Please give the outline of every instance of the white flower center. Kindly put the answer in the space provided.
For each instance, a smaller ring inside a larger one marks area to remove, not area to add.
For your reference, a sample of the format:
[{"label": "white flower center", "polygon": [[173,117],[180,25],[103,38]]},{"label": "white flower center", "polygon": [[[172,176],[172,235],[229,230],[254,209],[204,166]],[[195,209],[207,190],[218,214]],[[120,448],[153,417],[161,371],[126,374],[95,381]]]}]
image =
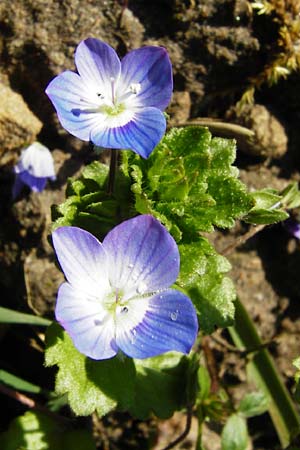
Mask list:
[{"label": "white flower center", "polygon": [[98,105],[97,112],[101,112],[106,114],[109,116],[116,116],[120,114],[126,110],[128,105],[127,104],[129,99],[131,99],[137,95],[140,91],[141,87],[140,83],[131,83],[127,89],[122,91],[121,86],[118,86],[115,78],[111,77],[110,80],[110,86],[111,90],[106,93],[101,91],[97,92],[96,94],[98,98],[97,101]]}]

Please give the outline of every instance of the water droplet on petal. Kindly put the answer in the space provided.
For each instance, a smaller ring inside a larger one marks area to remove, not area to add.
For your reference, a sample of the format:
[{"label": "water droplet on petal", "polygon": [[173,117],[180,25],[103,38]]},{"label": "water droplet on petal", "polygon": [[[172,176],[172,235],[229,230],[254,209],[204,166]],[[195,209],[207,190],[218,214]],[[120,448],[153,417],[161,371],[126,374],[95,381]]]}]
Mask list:
[{"label": "water droplet on petal", "polygon": [[121,313],[127,313],[128,312],[128,308],[125,306],[124,305],[121,309]]},{"label": "water droplet on petal", "polygon": [[136,329],[132,329],[130,333],[131,333],[130,338],[131,344],[134,344],[136,340]]},{"label": "water droplet on petal", "polygon": [[170,315],[172,321],[176,321],[178,316],[178,311],[174,311],[176,312],[172,312]]},{"label": "water droplet on petal", "polygon": [[100,326],[102,323],[103,322],[97,319],[95,319],[94,322],[95,326]]},{"label": "water droplet on petal", "polygon": [[128,263],[128,268],[131,269],[135,266],[131,263],[129,265]]}]

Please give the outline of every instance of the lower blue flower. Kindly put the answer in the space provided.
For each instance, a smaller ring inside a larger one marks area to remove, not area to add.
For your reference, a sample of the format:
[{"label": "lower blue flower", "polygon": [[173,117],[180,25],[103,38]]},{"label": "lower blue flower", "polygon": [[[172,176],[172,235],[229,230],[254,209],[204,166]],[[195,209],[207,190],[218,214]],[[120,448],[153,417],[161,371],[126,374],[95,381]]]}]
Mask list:
[{"label": "lower blue flower", "polygon": [[53,232],[53,243],[60,264],[67,280],[59,289],[55,313],[57,319],[69,334],[78,350],[87,356],[97,360],[111,358],[120,350],[130,357],[137,358],[145,358],[155,356],[173,350],[188,354],[197,336],[198,324],[195,309],[190,299],[181,292],[169,288],[176,280],[179,270],[179,253],[175,241],[163,226],[150,215],[142,215],[118,225],[107,235],[102,244],[92,235],[86,231],[76,227],[62,227]]}]

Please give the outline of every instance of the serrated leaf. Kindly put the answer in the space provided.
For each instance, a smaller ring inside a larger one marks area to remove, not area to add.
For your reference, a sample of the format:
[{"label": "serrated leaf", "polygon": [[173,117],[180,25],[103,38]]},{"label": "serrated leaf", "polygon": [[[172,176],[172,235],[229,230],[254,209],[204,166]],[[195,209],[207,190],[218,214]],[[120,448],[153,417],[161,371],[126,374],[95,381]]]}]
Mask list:
[{"label": "serrated leaf", "polygon": [[222,450],[247,450],[248,442],[248,434],[246,422],[242,417],[237,414],[233,414],[228,420],[223,429],[221,439],[221,446]]},{"label": "serrated leaf", "polygon": [[85,430],[74,430],[66,429],[59,423],[53,419],[39,412],[28,411],[22,416],[16,418],[10,425],[8,431],[0,435],[0,446],[1,450],[15,450],[17,449],[24,450],[96,450],[96,446],[90,433]]},{"label": "serrated leaf", "polygon": [[244,185],[237,179],[238,173],[237,168],[232,166],[235,158],[235,141],[213,137],[206,128],[192,127],[172,129],[164,138],[146,161],[134,154],[124,155],[122,169],[125,175],[131,176],[133,183],[132,190],[135,196],[135,207],[138,213],[150,213],[176,225],[177,235],[184,240],[193,239],[198,236],[199,231],[213,231],[215,225],[224,228],[233,227],[235,219],[242,217],[253,207],[253,200],[248,194]]},{"label": "serrated leaf", "polygon": [[58,365],[58,370],[56,381],[56,392],[61,395],[67,393],[70,407],[77,415],[88,415],[96,411],[101,417],[114,409],[128,410],[135,416],[141,419],[147,418],[153,411],[158,417],[165,418],[170,417],[175,411],[187,405],[187,393],[183,387],[187,385],[187,380],[189,376],[189,359],[181,354],[172,352],[153,358],[142,360],[134,360],[123,356],[101,361],[97,361],[87,358],[76,350],[70,338],[59,325],[54,324],[48,329],[46,346],[45,361],[47,366]]},{"label": "serrated leaf", "polygon": [[214,331],[215,327],[226,327],[232,325],[235,311],[234,304],[236,294],[234,285],[230,278],[223,275],[230,270],[231,266],[226,258],[218,254],[206,238],[197,239],[199,240],[189,244],[179,244],[179,248],[181,260],[181,266],[180,273],[177,284],[186,291],[191,298],[197,310],[201,330],[206,333],[210,333]]},{"label": "serrated leaf", "polygon": [[110,229],[123,220],[129,217],[131,208],[130,203],[130,189],[128,177],[125,176],[123,172],[119,171],[116,178],[114,194],[110,195],[107,191],[108,166],[97,161],[95,161],[84,168],[81,176],[77,179],[68,179],[67,198],[64,203],[56,207],[52,208],[53,228],[70,225],[83,228],[90,232],[100,239],[104,237]]},{"label": "serrated leaf", "polygon": [[238,410],[243,416],[247,418],[255,416],[262,414],[267,411],[270,403],[268,398],[263,392],[259,391],[258,392],[254,392],[246,394],[240,403]]},{"label": "serrated leaf", "polygon": [[47,366],[59,365],[59,369],[56,379],[56,392],[61,395],[67,393],[70,406],[76,415],[88,415],[96,411],[101,417],[114,409],[118,404],[121,409],[128,409],[133,400],[134,393],[135,369],[132,360],[128,358],[113,358],[108,360],[96,361],[86,357],[77,351],[67,333],[57,324],[52,324],[49,328],[47,334],[47,349],[45,355],[45,362]]}]

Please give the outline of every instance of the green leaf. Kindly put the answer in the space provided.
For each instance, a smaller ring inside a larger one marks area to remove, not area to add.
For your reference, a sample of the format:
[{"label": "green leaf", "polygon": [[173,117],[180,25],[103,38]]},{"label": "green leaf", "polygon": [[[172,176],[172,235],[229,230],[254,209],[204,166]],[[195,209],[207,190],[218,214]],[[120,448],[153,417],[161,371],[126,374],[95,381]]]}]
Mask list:
[{"label": "green leaf", "polygon": [[204,128],[192,126],[178,129],[174,128],[166,135],[146,161],[133,153],[123,155],[123,162],[122,169],[125,176],[130,176],[133,184],[131,188],[135,198],[135,208],[140,214],[148,213],[152,214],[164,223],[172,234],[174,230],[177,239],[189,240],[197,238],[200,231],[213,231],[215,225],[224,228],[233,227],[235,219],[242,217],[253,207],[253,200],[246,190],[245,186],[237,179],[238,173],[238,168],[231,166],[235,159],[235,141],[225,139],[213,138],[208,130]]},{"label": "green leaf", "polygon": [[12,387],[15,389],[19,390],[36,394],[39,394],[45,392],[41,387],[31,383],[4,370],[0,370],[0,382]]},{"label": "green leaf", "polygon": [[234,304],[236,294],[234,285],[230,278],[223,275],[230,270],[231,266],[226,258],[218,254],[206,238],[199,238],[198,241],[188,244],[179,244],[179,248],[181,260],[181,269],[177,284],[188,293],[197,309],[201,330],[206,333],[210,333],[214,331],[215,327],[226,327],[232,325],[235,311]]},{"label": "green leaf", "polygon": [[29,314],[23,313],[17,311],[2,307],[0,307],[0,323],[5,323],[22,324],[42,326],[46,326],[50,325],[51,321],[45,318],[40,317]]},{"label": "green leaf", "polygon": [[298,187],[298,183],[294,182],[290,184],[283,190],[282,195],[282,204],[288,209],[296,208],[300,206],[300,192]]},{"label": "green leaf", "polygon": [[189,359],[176,352],[170,352],[163,355],[143,360],[134,360],[137,373],[135,389],[135,401],[129,409],[132,415],[145,420],[153,411],[159,418],[168,418],[176,411],[187,405],[187,393],[185,389],[189,372]]},{"label": "green leaf", "polygon": [[254,392],[246,394],[240,403],[238,410],[243,416],[248,418],[255,416],[260,415],[267,411],[270,403],[268,397],[261,391],[257,391],[259,392]]},{"label": "green leaf", "polygon": [[128,409],[133,400],[134,393],[135,371],[134,365],[131,359],[127,358],[122,359],[117,357],[108,360],[96,361],[86,357],[77,351],[67,333],[63,331],[59,325],[55,324],[48,328],[47,337],[45,358],[46,366],[58,365],[59,369],[56,379],[56,392],[61,395],[67,393],[70,406],[76,415],[88,415],[97,410],[99,416],[103,416],[118,406],[122,409]]},{"label": "green leaf", "polygon": [[247,450],[248,444],[248,434],[247,427],[245,419],[237,414],[232,414],[234,415],[230,416],[222,432],[221,441],[221,446],[222,450]]},{"label": "green leaf", "polygon": [[197,376],[199,389],[198,398],[202,401],[209,397],[211,388],[211,381],[210,376],[208,371],[204,366],[200,366],[198,370]]},{"label": "green leaf", "polygon": [[114,409],[128,410],[135,416],[141,419],[148,417],[152,412],[162,418],[170,417],[175,411],[187,405],[187,392],[183,388],[187,383],[190,372],[190,359],[178,353],[173,352],[153,358],[142,360],[134,360],[120,355],[108,360],[96,361],[86,357],[77,351],[67,333],[57,324],[53,324],[48,330],[47,335],[45,360],[47,366],[58,365],[58,370],[56,381],[56,394],[68,394],[69,405],[77,415],[88,415],[96,411],[101,417]]},{"label": "green leaf", "polygon": [[255,205],[243,219],[245,222],[253,224],[273,224],[287,219],[290,215],[284,209],[294,207],[300,199],[300,195],[296,184],[292,183],[282,193],[278,193],[275,189],[265,189],[251,193],[251,195],[255,202]]},{"label": "green leaf", "polygon": [[68,179],[67,196],[66,201],[60,205],[52,208],[52,217],[54,221],[53,228],[69,225],[76,226],[83,228],[90,232],[101,240],[114,226],[130,216],[130,209],[131,198],[129,178],[124,176],[124,172],[118,171],[113,196],[107,193],[108,166],[97,161],[95,161],[84,168],[81,176],[77,179]]},{"label": "green leaf", "polygon": [[0,446],[1,450],[75,450],[96,450],[96,446],[90,433],[85,430],[74,430],[66,429],[54,419],[39,412],[28,411],[22,416],[16,418],[10,425],[8,431],[0,435]]}]

